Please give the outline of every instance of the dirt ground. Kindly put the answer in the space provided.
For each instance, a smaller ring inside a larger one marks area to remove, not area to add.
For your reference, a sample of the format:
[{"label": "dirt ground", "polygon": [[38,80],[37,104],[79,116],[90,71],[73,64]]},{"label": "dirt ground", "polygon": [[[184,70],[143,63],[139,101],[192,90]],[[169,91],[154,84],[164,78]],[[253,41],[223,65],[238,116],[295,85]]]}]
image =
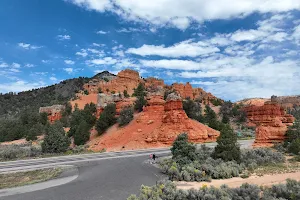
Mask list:
[{"label": "dirt ground", "polygon": [[245,179],[238,177],[231,178],[229,179],[213,180],[210,182],[183,182],[185,181],[176,182],[177,188],[187,190],[192,188],[197,189],[205,185],[208,186],[212,186],[219,187],[224,184],[228,185],[228,186],[233,188],[241,186],[244,183],[255,184],[261,186],[270,186],[275,184],[284,183],[285,183],[286,179],[293,179],[299,181],[300,179],[300,172],[295,172],[291,173],[287,173],[270,175],[258,176],[249,176],[251,177]]}]

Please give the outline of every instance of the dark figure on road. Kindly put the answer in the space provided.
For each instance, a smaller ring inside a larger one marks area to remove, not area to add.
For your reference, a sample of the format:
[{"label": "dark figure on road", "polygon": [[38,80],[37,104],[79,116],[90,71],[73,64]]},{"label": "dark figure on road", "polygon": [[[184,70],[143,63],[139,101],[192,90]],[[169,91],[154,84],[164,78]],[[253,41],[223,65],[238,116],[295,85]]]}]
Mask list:
[{"label": "dark figure on road", "polygon": [[153,153],[152,157],[155,162],[156,157],[155,153],[154,155]]}]

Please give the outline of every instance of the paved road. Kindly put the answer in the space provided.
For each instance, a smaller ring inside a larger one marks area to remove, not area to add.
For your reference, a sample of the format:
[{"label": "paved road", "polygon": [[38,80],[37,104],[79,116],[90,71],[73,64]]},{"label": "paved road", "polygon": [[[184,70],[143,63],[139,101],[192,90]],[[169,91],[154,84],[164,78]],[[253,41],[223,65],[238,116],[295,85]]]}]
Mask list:
[{"label": "paved road", "polygon": [[[160,156],[170,155],[170,152],[168,148],[162,148],[160,149],[156,149],[132,151],[116,152],[70,156],[18,161],[0,163],[0,172],[13,171],[25,169],[42,168],[48,166],[53,166],[65,164],[71,164],[77,166],[79,171],[79,177],[73,181],[67,184],[38,191],[4,197],[0,197],[1,200],[117,200],[126,199],[131,193],[138,193],[141,184],[152,185],[163,176],[160,172],[160,170],[145,162],[148,158],[149,154],[154,153]],[[243,148],[249,148],[254,140],[240,141],[240,143]],[[206,146],[215,146],[215,143],[210,143]]]}]

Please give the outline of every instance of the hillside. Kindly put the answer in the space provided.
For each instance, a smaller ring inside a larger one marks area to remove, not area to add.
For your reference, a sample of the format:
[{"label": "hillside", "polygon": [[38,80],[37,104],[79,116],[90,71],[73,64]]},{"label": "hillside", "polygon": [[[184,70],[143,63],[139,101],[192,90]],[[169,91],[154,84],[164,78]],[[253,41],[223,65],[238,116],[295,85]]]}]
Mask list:
[{"label": "hillside", "polygon": [[63,104],[67,103],[70,99],[74,98],[77,92],[83,89],[83,85],[91,80],[96,78],[99,79],[103,79],[108,77],[116,76],[106,71],[105,71],[98,74],[91,78],[83,77],[75,78],[62,81],[60,83],[46,87],[31,90],[18,93],[14,93],[0,94],[0,118],[14,118],[23,110],[27,109],[38,112],[39,108],[43,106],[47,106],[55,104]]}]

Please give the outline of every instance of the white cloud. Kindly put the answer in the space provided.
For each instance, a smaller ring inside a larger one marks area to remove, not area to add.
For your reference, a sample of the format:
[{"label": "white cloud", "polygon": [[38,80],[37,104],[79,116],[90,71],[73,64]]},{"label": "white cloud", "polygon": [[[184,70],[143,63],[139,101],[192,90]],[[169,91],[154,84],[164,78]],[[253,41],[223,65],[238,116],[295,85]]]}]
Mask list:
[{"label": "white cloud", "polygon": [[20,68],[22,66],[18,63],[12,63],[11,67],[14,68]]},{"label": "white cloud", "polygon": [[35,67],[35,65],[33,64],[28,63],[24,65],[26,66],[24,67],[31,68]]},{"label": "white cloud", "polygon": [[294,33],[293,31],[292,37],[296,42],[299,46],[300,44],[300,25],[296,26],[294,29]]},{"label": "white cloud", "polygon": [[190,21],[187,17],[183,17],[181,18],[177,18],[172,20],[171,23],[176,27],[182,30],[184,30],[189,27],[190,23]]},{"label": "white cloud", "polygon": [[52,62],[49,60],[42,60],[41,62],[45,64],[48,64]]},{"label": "white cloud", "polygon": [[65,64],[70,65],[76,64],[75,63],[75,62],[71,60],[64,60]]},{"label": "white cloud", "polygon": [[81,51],[79,52],[74,53],[79,56],[86,57],[88,54],[86,50],[87,49],[81,49]]},{"label": "white cloud", "polygon": [[174,57],[172,58],[188,56],[189,57],[195,57],[201,55],[205,55],[213,53],[220,51],[218,48],[207,43],[199,41],[200,42],[192,42],[191,40],[187,40],[176,44],[172,46],[166,47],[163,45],[159,46],[149,45],[143,45],[142,47],[138,48],[130,48],[125,52],[128,53],[135,54],[143,56],[155,55],[167,57]]},{"label": "white cloud", "polygon": [[42,46],[37,46],[25,43],[18,43],[19,48],[20,47],[28,50],[31,49],[35,50],[36,49],[42,48]]},{"label": "white cloud", "polygon": [[146,29],[142,29],[129,27],[130,28],[122,28],[115,31],[119,33],[123,33],[138,32],[146,32]]},{"label": "white cloud", "polygon": [[59,80],[55,77],[53,76],[49,78],[51,81],[55,81]]},{"label": "white cloud", "polygon": [[111,65],[117,63],[117,60],[111,57],[105,57],[101,59],[95,59],[86,61],[87,64],[90,65]]},{"label": "white cloud", "polygon": [[[245,17],[255,12],[262,13],[274,13],[290,11],[295,9],[300,10],[300,0],[274,0],[270,1],[264,0],[216,0],[212,1],[202,0],[189,0],[188,2],[180,0],[154,0],[150,1],[132,0],[114,0],[116,1],[108,0],[67,0],[77,5],[85,8],[89,10],[95,10],[101,12],[110,11],[115,13],[126,19],[126,20],[141,21],[161,26],[171,23],[182,29],[187,23],[187,19],[193,20],[201,23],[201,22],[210,20],[238,18]],[[173,23],[174,19],[185,19],[185,22],[178,22]]]},{"label": "white cloud", "polygon": [[9,65],[7,63],[3,62],[0,63],[0,68],[7,68]]},{"label": "white cloud", "polygon": [[15,92],[27,91],[32,89],[34,88],[38,88],[43,87],[46,85],[42,82],[35,82],[31,83],[21,80],[17,80],[19,81],[16,81],[8,83],[0,83],[0,90],[2,93]]},{"label": "white cloud", "polygon": [[104,31],[100,30],[95,33],[100,34],[106,34],[110,32],[106,32]]},{"label": "white cloud", "polygon": [[236,32],[233,35],[232,33],[231,39],[238,42],[245,41],[250,41],[257,40],[261,39],[261,38],[266,36],[267,34],[266,32],[258,30],[254,30],[252,29],[250,30],[240,30]]},{"label": "white cloud", "polygon": [[59,35],[58,34],[57,39],[62,41],[65,40],[70,40],[71,38],[71,36],[69,35]]},{"label": "white cloud", "polygon": [[142,65],[142,66],[149,67],[157,68],[170,69],[180,70],[184,69],[189,70],[197,70],[201,69],[201,65],[198,63],[193,61],[185,60],[179,60],[176,59],[172,60],[142,60],[140,61]]},{"label": "white cloud", "polygon": [[63,70],[67,72],[69,74],[73,73],[74,69],[72,68],[63,68]]}]

